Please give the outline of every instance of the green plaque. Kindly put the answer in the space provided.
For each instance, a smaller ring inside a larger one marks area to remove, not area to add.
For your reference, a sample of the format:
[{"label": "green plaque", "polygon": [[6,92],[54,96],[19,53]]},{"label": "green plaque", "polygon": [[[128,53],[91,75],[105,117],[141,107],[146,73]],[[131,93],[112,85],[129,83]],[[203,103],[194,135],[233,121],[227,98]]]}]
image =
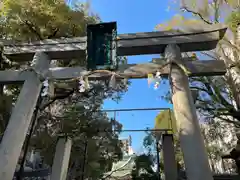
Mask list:
[{"label": "green plaque", "polygon": [[117,43],[116,39],[117,35],[117,30],[116,32],[117,27],[116,22],[112,22],[108,23],[103,23],[88,25],[87,30],[87,56],[88,70],[105,69],[112,70],[116,70],[118,65],[117,60]]}]

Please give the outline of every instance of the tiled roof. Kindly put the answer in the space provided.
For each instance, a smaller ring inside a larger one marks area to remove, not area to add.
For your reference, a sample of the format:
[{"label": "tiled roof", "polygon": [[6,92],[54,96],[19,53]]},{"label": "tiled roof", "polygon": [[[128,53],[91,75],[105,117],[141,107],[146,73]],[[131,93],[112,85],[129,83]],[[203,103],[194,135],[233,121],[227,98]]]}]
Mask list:
[{"label": "tiled roof", "polygon": [[120,161],[116,163],[114,163],[111,171],[106,173],[105,175],[107,176],[110,175],[110,177],[114,177],[114,178],[127,176],[130,175],[132,170],[134,166],[134,161],[136,156],[134,154],[129,156],[124,156],[124,158]]}]

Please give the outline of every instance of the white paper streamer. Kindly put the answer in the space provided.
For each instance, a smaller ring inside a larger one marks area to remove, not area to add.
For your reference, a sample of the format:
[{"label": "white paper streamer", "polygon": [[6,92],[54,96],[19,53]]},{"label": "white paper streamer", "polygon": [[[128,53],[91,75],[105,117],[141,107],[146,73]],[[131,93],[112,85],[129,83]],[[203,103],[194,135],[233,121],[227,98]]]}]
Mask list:
[{"label": "white paper streamer", "polygon": [[85,82],[82,77],[79,79],[79,91],[80,93],[85,92],[86,88],[85,86]]},{"label": "white paper streamer", "polygon": [[113,73],[110,79],[109,86],[109,87],[114,88],[116,87],[116,75],[117,74]]},{"label": "white paper streamer", "polygon": [[42,98],[43,97],[48,95],[49,86],[49,82],[47,78],[43,83],[43,88],[41,94]]}]

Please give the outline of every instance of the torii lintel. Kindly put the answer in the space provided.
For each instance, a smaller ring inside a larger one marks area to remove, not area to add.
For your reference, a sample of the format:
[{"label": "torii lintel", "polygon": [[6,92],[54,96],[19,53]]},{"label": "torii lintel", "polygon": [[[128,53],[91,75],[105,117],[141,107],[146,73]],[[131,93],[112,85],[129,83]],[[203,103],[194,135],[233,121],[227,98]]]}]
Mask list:
[{"label": "torii lintel", "polygon": [[[175,31],[176,30],[166,31],[146,32],[138,33],[122,34],[118,35],[117,44],[117,51],[119,56],[139,55],[150,54],[159,54],[164,53],[165,48],[169,44],[177,44],[180,48],[182,52],[199,51],[210,50],[215,48],[219,40],[221,40],[225,33],[227,28],[219,25],[213,26],[206,26],[202,28],[196,29],[192,28],[183,32]],[[81,58],[85,56],[86,46],[87,37],[76,37],[74,38],[48,39],[41,41],[36,41],[38,42],[16,44],[10,41],[2,40],[4,44],[4,50],[5,54],[10,60],[17,61],[31,61],[33,57],[36,52],[43,52],[47,53],[50,59],[60,59],[65,60]]]}]

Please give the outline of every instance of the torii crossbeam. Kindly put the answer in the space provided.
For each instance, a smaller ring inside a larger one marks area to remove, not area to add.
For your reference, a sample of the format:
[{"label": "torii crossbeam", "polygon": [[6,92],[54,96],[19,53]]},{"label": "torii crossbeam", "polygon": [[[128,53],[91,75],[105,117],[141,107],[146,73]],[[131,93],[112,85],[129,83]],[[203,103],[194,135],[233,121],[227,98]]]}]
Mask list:
[{"label": "torii crossbeam", "polygon": [[[214,60],[204,61],[185,61],[181,57],[181,52],[207,50],[214,49],[219,41],[224,35],[226,28],[218,28],[208,29],[204,31],[200,30],[196,31],[182,33],[170,31],[168,32],[157,32],[130,34],[119,35],[118,46],[118,55],[124,56],[127,55],[153,54],[165,53],[167,61],[174,63],[171,76],[174,84],[173,102],[175,111],[176,119],[179,123],[178,127],[183,151],[188,179],[201,180],[212,180],[212,177],[202,139],[194,105],[190,92],[187,75],[178,67],[178,61],[186,65],[191,71],[191,76],[220,75],[224,75],[226,71],[223,62]],[[83,56],[86,48],[86,38],[75,38],[71,39],[46,40],[29,44],[21,44],[15,45],[5,42],[5,53],[8,58],[14,61],[28,61],[34,58],[38,60],[33,71],[14,71],[12,70],[0,71],[0,83],[6,84],[24,82],[24,84],[13,111],[0,146],[0,174],[1,180],[12,180],[17,162],[19,156],[28,130],[33,112],[42,86],[42,81],[49,76],[53,79],[69,79],[86,74],[87,70],[82,67],[62,68],[49,68],[50,59],[71,59]],[[122,65],[119,70],[119,73],[127,78],[146,78],[148,73],[153,73],[157,70],[161,69],[162,74],[166,75],[169,74],[169,67],[161,68],[163,63],[160,61],[151,63],[134,65]],[[89,77],[93,79],[107,78],[104,75],[96,74]]]},{"label": "torii crossbeam", "polygon": [[[149,54],[159,54],[164,53],[165,49],[168,44],[177,44],[180,48],[182,52],[201,51],[213,49],[215,48],[217,43],[223,36],[225,32],[226,28],[218,25],[213,26],[209,27],[208,26],[201,29],[197,29],[193,28],[183,32],[172,31],[168,31],[146,32],[142,33],[120,34],[117,40],[117,50],[118,56],[140,55]],[[15,43],[11,41],[4,40],[3,42],[5,46],[4,50],[5,54],[10,60],[17,61],[31,61],[33,57],[36,52],[44,52],[48,54],[49,58],[56,60],[58,59],[65,60],[81,58],[85,55],[87,43],[86,44],[87,37],[76,37],[74,38],[50,39],[29,43]]]}]

